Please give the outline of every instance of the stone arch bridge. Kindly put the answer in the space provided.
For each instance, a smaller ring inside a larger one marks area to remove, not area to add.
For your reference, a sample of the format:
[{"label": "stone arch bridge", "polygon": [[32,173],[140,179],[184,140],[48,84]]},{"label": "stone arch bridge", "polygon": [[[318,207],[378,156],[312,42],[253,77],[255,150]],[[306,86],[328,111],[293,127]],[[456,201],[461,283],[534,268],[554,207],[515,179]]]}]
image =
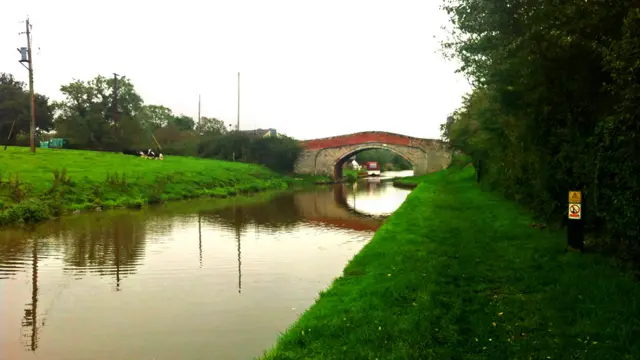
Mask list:
[{"label": "stone arch bridge", "polygon": [[447,144],[440,140],[418,138],[397,134],[385,132],[369,131],[339,136],[302,141],[303,150],[295,165],[295,172],[301,174],[328,175],[336,179],[342,178],[342,165],[350,158],[362,151],[373,149],[385,149],[400,155],[413,165],[415,175],[417,176],[441,170],[450,165],[452,153]]}]

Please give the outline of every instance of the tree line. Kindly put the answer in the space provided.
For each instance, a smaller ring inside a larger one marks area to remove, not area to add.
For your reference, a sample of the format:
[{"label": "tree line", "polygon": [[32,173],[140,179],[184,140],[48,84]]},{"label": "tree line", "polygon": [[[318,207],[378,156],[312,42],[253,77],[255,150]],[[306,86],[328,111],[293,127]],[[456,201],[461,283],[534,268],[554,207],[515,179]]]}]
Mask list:
[{"label": "tree line", "polygon": [[[129,79],[125,77],[118,78],[116,88],[115,79],[98,76],[87,81],[75,80],[59,88],[64,98],[60,101],[51,101],[46,95],[36,94],[36,108],[37,138],[42,141],[52,137],[68,139],[68,148],[119,152],[126,148],[159,149],[166,155],[196,156],[226,160],[259,163],[280,172],[291,172],[301,148],[297,141],[287,136],[271,137],[258,137],[244,132],[234,131],[221,120],[214,117],[201,117],[199,122],[188,116],[174,114],[171,109],[161,105],[146,104]],[[30,97],[25,85],[10,74],[0,72],[0,143],[12,145],[28,145],[30,124]]]},{"label": "tree line", "polygon": [[518,0],[445,0],[443,7],[450,16],[452,27],[449,39],[442,45],[447,55],[459,60],[461,72],[473,83],[473,90],[443,126],[443,136],[454,147],[472,157],[480,183],[487,187],[501,190],[505,195],[527,205],[543,218],[567,221],[568,189],[582,189],[585,225],[595,244],[636,260],[640,254],[640,151],[640,3],[630,0],[605,1],[563,0],[522,1]]}]

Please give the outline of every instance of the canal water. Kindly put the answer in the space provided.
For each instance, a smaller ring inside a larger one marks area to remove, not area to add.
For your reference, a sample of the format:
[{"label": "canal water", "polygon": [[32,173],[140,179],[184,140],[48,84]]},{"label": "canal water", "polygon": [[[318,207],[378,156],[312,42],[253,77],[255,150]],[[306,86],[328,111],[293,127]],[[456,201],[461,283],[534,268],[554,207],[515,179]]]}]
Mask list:
[{"label": "canal water", "polygon": [[[319,187],[300,192],[259,194],[249,199],[202,200],[173,203],[140,211],[110,211],[80,214],[45,223],[29,229],[11,229],[0,232],[0,359],[18,360],[23,359],[251,359],[274,345],[279,333],[287,329],[343,269],[346,264],[370,239],[385,217],[401,205],[409,192],[386,183],[384,178],[361,180],[356,184]],[[393,173],[386,176],[410,175]]]}]

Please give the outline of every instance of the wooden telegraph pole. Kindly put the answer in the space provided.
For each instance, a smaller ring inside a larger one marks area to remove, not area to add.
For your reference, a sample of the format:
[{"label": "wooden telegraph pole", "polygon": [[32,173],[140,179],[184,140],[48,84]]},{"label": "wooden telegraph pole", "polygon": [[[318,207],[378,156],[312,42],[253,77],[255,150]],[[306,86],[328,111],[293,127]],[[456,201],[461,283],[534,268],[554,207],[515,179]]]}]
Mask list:
[{"label": "wooden telegraph pole", "polygon": [[199,93],[198,106],[198,119],[197,123],[199,128],[201,128],[201,96]]},{"label": "wooden telegraph pole", "polygon": [[238,91],[237,98],[237,123],[236,130],[239,131],[240,129],[240,72],[238,72],[237,77],[237,93]]},{"label": "wooden telegraph pole", "polygon": [[118,141],[122,140],[121,139],[121,136],[119,124],[119,111],[118,88],[118,75],[117,73],[113,73],[114,77],[113,94],[113,117],[114,125],[116,129],[116,133],[118,137]]},{"label": "wooden telegraph pole", "polygon": [[[33,79],[33,67],[31,43],[31,25],[29,20],[27,17],[26,22],[26,31],[19,34],[26,34],[27,40],[27,48],[19,48],[18,51],[22,54],[21,58],[20,63],[27,68],[29,75],[29,85],[31,114],[30,135],[30,149],[32,153],[36,153],[35,138],[36,120],[35,99]],[[27,66],[24,65],[25,61],[29,65]]]}]

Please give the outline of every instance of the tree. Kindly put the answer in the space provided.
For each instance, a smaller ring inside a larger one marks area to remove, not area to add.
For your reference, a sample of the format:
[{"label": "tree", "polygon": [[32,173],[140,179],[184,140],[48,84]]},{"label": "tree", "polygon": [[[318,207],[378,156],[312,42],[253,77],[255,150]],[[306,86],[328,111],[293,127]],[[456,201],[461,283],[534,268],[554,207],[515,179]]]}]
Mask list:
[{"label": "tree", "polygon": [[249,144],[248,154],[249,161],[264,165],[273,170],[281,172],[293,172],[295,163],[302,150],[300,143],[296,140],[283,135],[282,137],[263,137],[253,138]]},{"label": "tree", "polygon": [[[125,76],[118,79],[118,103],[116,108],[114,100],[114,79],[98,76],[86,82],[77,80],[61,87],[61,92],[65,95],[66,99],[56,104],[59,113],[55,121],[56,129],[60,136],[70,138],[70,142],[86,148],[116,149],[133,146],[145,133],[144,127],[140,120],[144,117],[143,99],[137,94],[133,85]],[[116,123],[114,117],[116,110],[118,114]]]},{"label": "tree", "polygon": [[470,155],[483,184],[501,190],[508,196],[526,204],[540,216],[549,220],[565,219],[567,189],[581,188],[584,193],[585,223],[600,234],[606,244],[639,257],[640,206],[628,200],[640,196],[640,162],[637,157],[640,122],[637,105],[640,98],[637,55],[640,51],[637,34],[640,27],[638,2],[629,0],[611,2],[593,1],[586,7],[584,1],[446,0],[444,8],[450,16],[453,27],[450,40],[444,44],[445,50],[462,64],[460,70],[474,83],[474,89],[443,129],[443,135],[456,148]]},{"label": "tree", "polygon": [[227,133],[227,129],[223,121],[215,118],[216,117],[207,118],[209,117],[201,117],[200,123],[196,127],[196,132],[201,135],[221,135]]},{"label": "tree", "polygon": [[193,130],[195,125],[195,121],[190,117],[185,115],[182,115],[178,116],[173,116],[169,121],[169,123],[177,128],[181,131],[189,131]]},{"label": "tree", "polygon": [[241,161],[261,164],[266,166],[275,171],[288,172],[293,171],[294,165],[302,149],[300,143],[296,140],[285,136],[279,137],[251,137],[244,133],[236,131],[231,131],[221,135],[213,136],[201,136],[197,151],[199,156],[229,161]]},{"label": "tree", "polygon": [[162,127],[167,125],[174,117],[172,110],[164,106],[160,105],[145,105],[142,110],[143,116],[143,121],[152,132]]},{"label": "tree", "polygon": [[[31,123],[30,96],[28,92],[25,88],[25,84],[17,80],[10,74],[4,73],[0,73],[0,136],[2,143],[8,141],[9,144],[14,144],[18,134],[29,134]],[[48,97],[40,94],[35,94],[36,112],[36,125],[40,131],[50,131],[53,127],[53,107],[49,102]],[[12,126],[11,137],[7,139]]]}]

